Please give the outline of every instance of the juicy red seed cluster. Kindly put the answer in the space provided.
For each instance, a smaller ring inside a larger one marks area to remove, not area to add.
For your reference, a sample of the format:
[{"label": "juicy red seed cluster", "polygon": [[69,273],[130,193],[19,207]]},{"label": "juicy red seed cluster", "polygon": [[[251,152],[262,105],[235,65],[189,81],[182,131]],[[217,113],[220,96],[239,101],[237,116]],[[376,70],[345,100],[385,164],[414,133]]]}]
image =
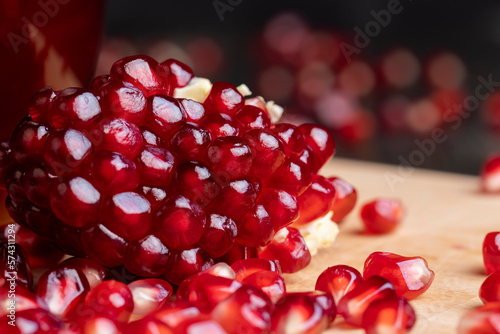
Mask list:
[{"label": "juicy red seed cluster", "polygon": [[[301,204],[306,215],[307,202],[297,200],[304,193],[315,192],[316,199],[322,201],[322,214],[330,210],[335,191],[323,179],[316,176],[318,170],[334,153],[335,145],[329,133],[318,125],[295,126],[288,124],[272,125],[265,104],[246,103],[245,99],[231,83],[215,82],[204,103],[173,97],[174,90],[188,85],[195,75],[186,65],[171,59],[160,64],[148,56],[134,56],[118,60],[111,68],[110,75],[97,77],[89,89],[72,88],[56,91],[46,87],[34,95],[28,115],[15,131],[9,143],[2,143],[0,150],[0,175],[9,194],[7,205],[10,214],[16,222],[55,242],[64,252],[92,259],[107,267],[123,266],[133,274],[145,277],[161,276],[178,285],[187,276],[207,268],[224,257],[238,259],[236,249],[260,247],[270,244],[277,231],[289,225],[300,216]],[[290,270],[298,270],[309,262],[310,255],[306,259]],[[309,188],[327,188],[308,192]],[[309,212],[305,217],[317,218]]]}]

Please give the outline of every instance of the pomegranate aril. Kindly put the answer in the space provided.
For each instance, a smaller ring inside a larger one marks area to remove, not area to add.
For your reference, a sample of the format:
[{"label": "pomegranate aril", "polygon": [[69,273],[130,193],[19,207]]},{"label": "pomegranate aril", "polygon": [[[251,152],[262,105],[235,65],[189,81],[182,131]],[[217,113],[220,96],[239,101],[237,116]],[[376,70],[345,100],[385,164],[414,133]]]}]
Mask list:
[{"label": "pomegranate aril", "polygon": [[335,320],[337,314],[337,310],[335,301],[332,294],[328,292],[316,291],[308,292],[306,294],[313,298],[324,310],[328,320],[329,324]]},{"label": "pomegranate aril", "polygon": [[268,259],[274,261],[278,261],[282,269],[283,273],[294,273],[306,267],[311,262],[311,255],[307,246],[303,238],[298,230],[291,227],[287,227],[277,232],[274,237],[271,243],[263,248],[259,252],[259,257]]},{"label": "pomegranate aril", "polygon": [[41,236],[50,239],[54,239],[54,226],[60,222],[52,212],[52,211],[29,204],[24,206],[25,218],[26,224],[32,231]]},{"label": "pomegranate aril", "polygon": [[265,246],[270,243],[275,233],[270,214],[267,211],[262,204],[256,204],[238,221],[238,231],[237,242],[245,246],[256,247]]},{"label": "pomegranate aril", "polygon": [[5,204],[7,211],[12,219],[18,224],[23,227],[29,229],[29,226],[26,221],[26,217],[25,213],[24,208],[21,204],[17,204],[12,198],[11,196],[7,196],[6,199]]},{"label": "pomegranate aril", "polygon": [[[33,292],[28,288],[22,285],[13,286],[9,284],[4,285],[0,285],[0,316],[5,317],[9,317],[9,321],[12,313],[20,312],[26,310],[43,308],[47,310],[47,306],[40,296],[39,296]],[[12,293],[12,290],[16,290],[13,298],[8,298],[9,293]],[[2,321],[2,323],[6,323],[8,321]],[[13,301],[15,302],[13,305]]]},{"label": "pomegranate aril", "polygon": [[276,171],[273,175],[271,183],[272,186],[286,191],[293,195],[300,195],[311,185],[313,174],[310,168],[300,160],[294,157],[287,157],[281,166]]},{"label": "pomegranate aril", "polygon": [[112,317],[108,315],[96,313],[90,309],[82,309],[82,316],[72,323],[76,333],[87,334],[98,334],[102,333],[111,334],[123,334],[125,325]]},{"label": "pomegranate aril", "polygon": [[284,296],[276,303],[274,311],[272,315],[272,331],[278,334],[290,333],[290,328],[293,328],[293,333],[314,334],[318,334],[323,332],[328,327],[329,321],[324,309],[309,295],[300,293],[292,293]]},{"label": "pomegranate aril", "polygon": [[99,97],[99,102],[104,115],[107,117],[123,118],[135,124],[141,124],[146,116],[146,99],[142,91],[130,83],[122,81],[110,80],[101,85],[95,94]]},{"label": "pomegranate aril", "polygon": [[132,315],[138,315],[140,316],[149,314],[161,308],[170,299],[173,290],[171,285],[167,282],[163,280],[155,278],[138,280],[128,284],[128,287],[132,293],[134,304]]},{"label": "pomegranate aril", "polygon": [[186,161],[178,166],[176,173],[176,182],[178,191],[202,207],[208,206],[213,199],[220,193],[220,187],[213,177],[209,168],[201,162],[195,161]]},{"label": "pomegranate aril", "polygon": [[53,126],[57,129],[71,127],[77,129],[84,129],[98,121],[101,115],[101,109],[98,98],[91,93],[80,88],[66,88],[59,93],[52,103],[50,113],[50,120]]},{"label": "pomegranate aril", "polygon": [[482,249],[483,259],[484,265],[488,274],[490,274],[495,271],[500,269],[500,232],[489,232],[485,237],[483,243]]},{"label": "pomegranate aril", "polygon": [[300,157],[304,151],[305,147],[306,147],[304,135],[302,133],[297,127],[291,124],[284,123],[280,124],[276,124],[272,131],[281,139],[283,144],[285,152],[287,156],[291,156]]},{"label": "pomegranate aril", "polygon": [[402,204],[399,200],[393,199],[379,198],[363,205],[360,212],[360,215],[366,230],[370,233],[379,234],[389,233],[399,226],[402,218],[403,212]]},{"label": "pomegranate aril", "polygon": [[257,97],[245,99],[245,103],[246,107],[248,105],[257,107],[261,109],[262,110],[267,112],[266,103],[264,99],[260,96],[257,96]]},{"label": "pomegranate aril", "polygon": [[398,297],[390,297],[372,302],[365,311],[362,318],[362,326],[367,334],[398,333],[405,333],[409,332],[416,322],[416,313],[406,299]]},{"label": "pomegranate aril", "polygon": [[15,317],[15,326],[9,325],[5,319],[0,326],[0,330],[2,333],[17,334],[48,334],[61,333],[64,329],[64,324],[57,316],[42,308],[35,309],[30,309],[16,312]]},{"label": "pomegranate aril", "polygon": [[[260,179],[252,178],[240,178],[238,179],[234,179],[222,189],[219,196],[214,201],[210,207],[210,210],[224,215],[237,221],[248,211],[252,208],[260,193],[261,187]],[[231,206],[227,204],[231,202]]]},{"label": "pomegranate aril", "polygon": [[88,292],[85,298],[85,305],[99,314],[106,315],[121,322],[128,322],[131,314],[134,308],[134,303],[132,293],[126,284],[113,280],[108,280],[100,283]]},{"label": "pomegranate aril", "polygon": [[206,149],[211,140],[210,133],[194,124],[190,123],[186,123],[183,127],[178,130],[173,136],[170,143],[170,147],[175,154],[182,160],[193,160],[200,156],[202,152]]},{"label": "pomegranate aril", "polygon": [[479,297],[484,304],[492,302],[500,302],[500,271],[495,271],[488,276],[481,285],[479,292]]},{"label": "pomegranate aril", "polygon": [[101,197],[100,193],[94,188],[92,184],[82,177],[74,177],[65,182],[60,183],[56,186],[52,188],[50,195],[50,203],[53,211],[57,217],[70,226],[75,227],[82,227],[94,223],[98,214]]},{"label": "pomegranate aril", "polygon": [[82,230],[80,229],[73,228],[62,222],[58,221],[54,227],[53,231],[54,233],[53,239],[58,247],[66,254],[80,257],[84,257],[86,256],[81,239]]},{"label": "pomegranate aril", "polygon": [[373,252],[366,260],[364,265],[363,276],[365,279],[375,275],[385,278],[392,283],[398,296],[411,300],[424,293],[430,287],[435,275],[433,271],[428,268],[427,261],[420,257],[406,257],[391,253],[385,252]]},{"label": "pomegranate aril", "polygon": [[280,275],[282,274],[281,267],[276,262],[271,260],[260,258],[250,258],[236,261],[230,266],[235,272],[235,279],[241,282],[247,277],[257,272],[262,271],[270,271],[275,272]]},{"label": "pomegranate aril", "polygon": [[177,285],[181,283],[185,279],[191,275],[206,269],[213,265],[213,260],[205,251],[200,248],[195,248],[178,252],[171,255],[167,264],[167,270],[162,276],[170,282]]},{"label": "pomegranate aril", "polygon": [[289,225],[299,217],[299,210],[296,197],[283,190],[277,189],[268,189],[263,191],[263,192],[259,198],[257,203],[262,205],[270,216],[275,232]]},{"label": "pomegranate aril", "polygon": [[167,74],[160,64],[155,60],[150,57],[142,55],[143,56],[132,56],[126,57],[115,62],[112,67],[110,73],[111,80],[120,80],[129,82],[140,89],[147,97],[154,94],[171,94],[172,90]]},{"label": "pomegranate aril", "polygon": [[90,289],[93,288],[104,280],[107,274],[106,270],[98,263],[92,260],[84,258],[79,258],[75,257],[66,260],[57,266],[59,268],[74,269],[84,274],[89,284]]},{"label": "pomegranate aril", "polygon": [[155,277],[163,274],[166,269],[166,266],[170,253],[169,249],[154,235],[149,235],[140,240],[133,242],[128,245],[124,263],[125,267],[131,272],[137,275],[145,277]]},{"label": "pomegranate aril", "polygon": [[357,200],[357,192],[355,188],[349,183],[342,179],[338,177],[331,177],[327,179],[333,186],[335,190],[336,195],[332,207],[332,213],[333,211],[332,221],[339,223],[351,212],[355,205]]},{"label": "pomegranate aril", "polygon": [[267,112],[257,107],[249,105],[246,105],[239,111],[235,114],[234,118],[239,121],[242,129],[247,130],[258,129],[262,129],[269,128],[271,124],[271,121]]},{"label": "pomegranate aril", "polygon": [[186,112],[178,100],[170,96],[160,95],[155,95],[147,98],[148,118],[148,124],[161,135],[165,138],[168,138],[185,124],[187,117]]},{"label": "pomegranate aril", "polygon": [[220,137],[214,140],[208,147],[206,151],[206,158],[208,164],[216,174],[230,178],[235,178],[244,177],[249,174],[252,164],[252,152],[246,140],[238,137],[230,136],[225,137]]},{"label": "pomegranate aril", "polygon": [[485,305],[476,308],[466,313],[461,319],[458,326],[457,333],[460,334],[476,334],[480,333],[489,334],[500,333],[500,325],[498,319],[500,312],[500,302],[492,302]]},{"label": "pomegranate aril", "polygon": [[204,102],[204,106],[207,112],[216,112],[223,113],[227,114],[231,116],[235,115],[244,105],[244,100],[243,96],[239,93],[235,86],[229,83],[225,82],[215,82],[212,86],[212,88],[208,96]]},{"label": "pomegranate aril", "polygon": [[46,141],[44,149],[44,160],[49,168],[48,171],[55,176],[60,177],[70,174],[76,174],[86,167],[87,159],[91,155],[92,149],[92,143],[82,132],[72,129],[63,129],[51,132]]},{"label": "pomegranate aril", "polygon": [[6,176],[8,172],[12,166],[14,162],[13,154],[8,141],[4,141],[6,142],[0,142],[0,189],[6,190],[5,189],[5,182]]},{"label": "pomegranate aril", "polygon": [[118,193],[133,190],[139,185],[139,175],[136,166],[133,161],[118,152],[102,151],[98,151],[93,156],[89,168],[89,179],[96,188],[103,193],[107,194],[112,193]]},{"label": "pomegranate aril", "polygon": [[90,86],[90,90],[96,94],[102,85],[103,85],[110,80],[110,76],[108,75],[100,75],[98,76],[97,76],[91,81]]},{"label": "pomegranate aril", "polygon": [[180,324],[191,319],[198,317],[201,313],[197,307],[186,301],[177,301],[169,303],[162,308],[158,311],[150,315],[155,319],[158,319],[172,328],[176,328]]},{"label": "pomegranate aril", "polygon": [[212,139],[215,139],[221,137],[234,136],[238,136],[240,133],[240,128],[238,122],[230,116],[223,113],[211,113],[206,116],[202,121],[202,127],[210,132]]},{"label": "pomegranate aril", "polygon": [[144,334],[175,334],[174,330],[172,329],[164,323],[159,320],[150,317],[146,317],[136,321],[132,322],[127,325],[125,331],[122,333],[127,334],[135,334],[139,333]]},{"label": "pomegranate aril", "polygon": [[174,174],[177,160],[172,153],[165,149],[148,145],[143,148],[136,157],[135,162],[139,172],[140,178],[140,183],[144,185],[162,187],[169,183]]},{"label": "pomegranate aril", "polygon": [[237,261],[247,259],[252,259],[258,257],[257,249],[254,247],[250,247],[244,246],[236,242],[225,254],[217,259],[217,261],[226,263],[231,265]]},{"label": "pomegranate aril", "polygon": [[140,127],[141,132],[143,137],[143,141],[144,145],[148,145],[155,146],[161,148],[166,148],[167,144],[166,140],[158,135],[152,130],[146,127]]},{"label": "pomegranate aril", "polygon": [[27,202],[26,194],[22,182],[25,174],[18,166],[17,168],[13,168],[7,173],[5,181],[6,189],[11,199],[17,204],[23,204]]},{"label": "pomegranate aril", "polygon": [[164,203],[168,196],[169,195],[165,189],[161,188],[145,186],[140,186],[137,190],[137,192],[145,197],[150,203],[152,212],[154,212]]},{"label": "pomegranate aril", "polygon": [[266,293],[273,303],[276,303],[279,299],[285,295],[286,291],[286,285],[284,280],[282,276],[278,273],[273,271],[261,270],[247,276],[241,281],[241,283],[248,286],[252,286],[261,289],[265,293]]},{"label": "pomegranate aril", "polygon": [[97,224],[96,226],[81,232],[81,241],[85,254],[92,259],[107,267],[115,267],[123,264],[128,242],[101,224]]},{"label": "pomegranate aril", "polygon": [[320,175],[315,175],[312,180],[311,185],[299,196],[297,198],[300,214],[298,219],[294,223],[299,225],[306,224],[324,216],[330,211],[333,205],[336,195],[335,189],[329,181],[324,177]]},{"label": "pomegranate aril", "polygon": [[331,293],[334,299],[337,305],[343,296],[355,288],[363,282],[363,278],[358,270],[352,267],[344,265],[336,265],[326,269],[318,276],[315,287],[315,290],[317,290]]},{"label": "pomegranate aril", "polygon": [[10,242],[0,242],[0,258],[2,262],[0,265],[0,286],[13,286],[14,284],[17,286],[22,285],[28,288],[31,288],[33,281],[33,275],[31,269],[31,267],[24,250],[19,244]]},{"label": "pomegranate aril", "polygon": [[22,184],[27,198],[32,202],[38,206],[45,208],[50,208],[50,202],[48,194],[54,182],[54,176],[50,174],[41,166],[36,166],[36,165],[29,168],[23,176],[22,179]]},{"label": "pomegranate aril", "polygon": [[103,149],[120,153],[131,159],[135,158],[143,146],[143,138],[140,129],[133,123],[123,118],[115,118],[113,119],[105,119],[98,124],[97,128],[99,132],[99,141],[97,146],[101,149]]},{"label": "pomegranate aril", "polygon": [[219,262],[204,270],[203,273],[206,273],[211,275],[223,277],[233,279],[235,279],[236,275],[233,269],[228,264],[223,262]]},{"label": "pomegranate aril", "polygon": [[213,213],[208,215],[207,222],[207,228],[200,242],[200,246],[211,256],[215,258],[224,255],[233,245],[238,234],[238,228],[235,222],[229,218],[219,214]]},{"label": "pomegranate aril", "polygon": [[175,332],[181,334],[191,334],[195,333],[212,334],[229,334],[224,329],[218,322],[207,315],[201,315],[181,323],[180,325],[175,328]]},{"label": "pomegranate aril", "polygon": [[500,155],[496,154],[487,158],[484,163],[480,175],[480,187],[482,192],[487,193],[495,193],[500,192]]},{"label": "pomegranate aril", "polygon": [[191,68],[185,64],[175,59],[168,59],[160,64],[165,70],[165,71],[169,76],[174,88],[180,88],[184,87],[189,84],[189,83],[194,76],[194,74]]},{"label": "pomegranate aril", "polygon": [[50,86],[46,86],[41,89],[33,95],[30,102],[29,109],[29,113],[32,120],[36,122],[47,123],[50,121],[50,115],[49,115],[51,103],[56,96],[56,95]]},{"label": "pomegranate aril", "polygon": [[217,305],[211,313],[212,318],[219,322],[228,333],[246,333],[250,334],[265,333],[269,332],[271,328],[271,319],[272,303],[268,296],[258,288],[243,286],[237,290],[237,291]]},{"label": "pomegranate aril", "polygon": [[312,167],[313,172],[317,172],[334,154],[335,150],[335,144],[333,139],[331,135],[326,128],[317,125],[307,124],[303,124],[298,127],[301,132],[303,133],[307,147],[311,150],[312,158],[311,162],[312,164],[311,169]]},{"label": "pomegranate aril", "polygon": [[179,101],[183,107],[186,113],[187,117],[187,122],[191,122],[196,124],[200,124],[202,120],[205,116],[205,109],[202,104],[196,101],[189,99],[179,99]]},{"label": "pomegranate aril", "polygon": [[38,295],[43,299],[51,313],[63,317],[69,315],[83,300],[90,289],[87,279],[83,273],[77,269],[61,267],[45,272],[40,278],[38,282]]},{"label": "pomegranate aril", "polygon": [[337,306],[338,314],[343,316],[347,324],[359,327],[362,325],[362,316],[371,303],[377,300],[385,299],[391,297],[396,297],[394,286],[387,280],[379,276],[373,276],[368,278],[342,297]]},{"label": "pomegranate aril", "polygon": [[267,179],[282,165],[285,160],[285,152],[282,144],[278,137],[268,130],[255,129],[245,133],[244,137],[247,141],[249,146],[254,154],[253,159],[251,174],[263,179]]},{"label": "pomegranate aril", "polygon": [[35,121],[26,120],[19,124],[14,131],[10,140],[10,146],[14,159],[20,163],[26,163],[30,161],[38,161],[42,159],[45,149],[45,147],[49,133],[49,128],[45,125],[34,122]]}]

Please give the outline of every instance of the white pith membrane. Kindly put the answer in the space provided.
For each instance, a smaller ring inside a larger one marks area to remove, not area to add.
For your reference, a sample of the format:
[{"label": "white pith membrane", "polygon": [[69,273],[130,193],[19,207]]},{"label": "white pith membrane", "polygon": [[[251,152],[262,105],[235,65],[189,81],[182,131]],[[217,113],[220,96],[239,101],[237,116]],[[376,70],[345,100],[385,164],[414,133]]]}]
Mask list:
[{"label": "white pith membrane", "polygon": [[[333,212],[329,212],[324,216],[305,224],[298,228],[304,239],[311,255],[315,255],[320,248],[326,247],[334,242],[339,232],[337,224],[331,220]],[[212,85],[209,79],[204,78],[194,77],[186,87],[174,89],[174,98],[187,98],[198,102],[203,103],[211,91]],[[284,113],[284,108],[276,104],[272,101],[266,101],[260,96],[258,98],[265,102],[267,111],[273,124],[278,123]],[[244,83],[236,88],[244,97],[252,96],[252,92]],[[286,237],[288,231],[284,228],[276,233],[274,239],[277,241]]]}]

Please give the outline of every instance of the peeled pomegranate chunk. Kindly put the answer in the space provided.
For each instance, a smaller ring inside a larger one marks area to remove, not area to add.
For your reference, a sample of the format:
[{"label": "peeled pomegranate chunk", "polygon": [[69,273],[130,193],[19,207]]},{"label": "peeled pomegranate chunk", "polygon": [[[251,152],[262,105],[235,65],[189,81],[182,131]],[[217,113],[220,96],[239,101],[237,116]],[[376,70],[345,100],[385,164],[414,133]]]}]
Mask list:
[{"label": "peeled pomegranate chunk", "polygon": [[457,331],[458,334],[475,334],[482,333],[489,334],[500,333],[500,323],[498,320],[500,316],[500,302],[493,302],[479,307],[468,312],[462,317],[459,323]]},{"label": "peeled pomegranate chunk", "polygon": [[500,232],[489,232],[485,237],[483,244],[482,250],[483,256],[483,260],[486,270],[490,274],[495,271],[500,269]]},{"label": "peeled pomegranate chunk", "polygon": [[482,192],[487,193],[496,193],[500,192],[500,155],[496,154],[487,158],[483,165],[480,175],[480,187]]},{"label": "peeled pomegranate chunk", "polygon": [[374,252],[366,260],[364,265],[363,276],[365,279],[377,275],[383,277],[392,283],[398,296],[405,298],[409,300],[414,299],[425,292],[430,287],[435,275],[433,271],[429,269],[428,265],[426,260],[420,257],[407,257],[387,252]]},{"label": "peeled pomegranate chunk", "polygon": [[[297,220],[301,227],[330,213],[335,195],[334,185],[316,172],[334,155],[335,143],[327,129],[317,125],[275,124],[281,116],[283,109],[259,97],[247,97],[250,89],[225,82],[212,83],[207,79],[197,77],[188,66],[174,59],[159,62],[147,56],[138,55],[120,59],[113,64],[109,74],[96,77],[89,88],[69,88],[58,91],[46,86],[36,94],[31,108],[8,142],[0,143],[0,186],[7,190],[6,206],[11,217],[20,225],[52,241],[67,254],[88,259],[103,267],[125,270],[141,278],[162,278],[175,285],[220,261],[231,263],[241,259],[258,257],[258,248],[262,257],[280,261],[284,272],[293,272],[304,268],[312,258],[300,232],[289,226]],[[93,290],[102,284],[98,268],[93,265],[75,264],[76,270],[85,270]]]},{"label": "peeled pomegranate chunk", "polygon": [[362,325],[365,330],[366,334],[404,333],[406,333],[411,330],[416,321],[416,313],[406,299],[399,297],[389,297],[389,298],[378,300],[370,304],[363,315],[362,320]]},{"label": "peeled pomegranate chunk", "polygon": [[360,214],[365,227],[369,233],[380,234],[389,233],[399,226],[403,212],[402,204],[399,200],[380,198],[363,205]]},{"label": "peeled pomegranate chunk", "polygon": [[352,210],[354,208],[357,201],[357,192],[355,188],[349,183],[342,179],[338,177],[331,177],[327,179],[331,184],[334,188],[336,194],[333,202],[331,210],[333,211],[332,221],[339,223],[343,221],[343,220]]},{"label": "peeled pomegranate chunk", "polygon": [[343,265],[338,265],[325,269],[319,276],[316,282],[315,289],[321,291],[328,292],[332,294],[336,303],[338,304],[342,297],[363,282],[363,278],[358,270],[349,266]]}]

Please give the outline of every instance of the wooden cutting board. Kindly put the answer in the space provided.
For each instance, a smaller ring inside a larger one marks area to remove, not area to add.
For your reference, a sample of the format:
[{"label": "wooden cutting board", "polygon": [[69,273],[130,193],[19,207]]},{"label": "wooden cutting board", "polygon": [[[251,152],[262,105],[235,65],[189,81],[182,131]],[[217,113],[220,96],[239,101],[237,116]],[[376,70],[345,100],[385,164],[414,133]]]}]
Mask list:
[{"label": "wooden cutting board", "polygon": [[[354,210],[341,225],[338,239],[330,247],[320,250],[308,267],[300,272],[286,277],[288,291],[304,291],[313,290],[317,276],[330,265],[347,264],[362,271],[364,260],[374,251],[387,251],[407,256],[421,256],[425,258],[436,275],[433,284],[427,292],[411,302],[417,313],[417,322],[412,333],[455,333],[457,325],[462,315],[469,310],[482,304],[478,297],[479,288],[486,276],[482,261],[482,243],[485,235],[492,231],[500,231],[500,217],[499,212],[500,196],[482,194],[478,192],[478,177],[422,170],[416,170],[410,175],[404,175],[392,188],[386,180],[387,175],[400,176],[397,166],[368,163],[334,158],[321,172],[326,176],[340,176],[353,184],[358,189],[358,202]],[[362,234],[362,224],[359,218],[360,204],[380,196],[400,198],[405,206],[406,214],[402,226],[392,234],[381,236],[373,236]],[[339,317],[326,333],[344,333],[357,334],[365,331],[349,328]]]}]

